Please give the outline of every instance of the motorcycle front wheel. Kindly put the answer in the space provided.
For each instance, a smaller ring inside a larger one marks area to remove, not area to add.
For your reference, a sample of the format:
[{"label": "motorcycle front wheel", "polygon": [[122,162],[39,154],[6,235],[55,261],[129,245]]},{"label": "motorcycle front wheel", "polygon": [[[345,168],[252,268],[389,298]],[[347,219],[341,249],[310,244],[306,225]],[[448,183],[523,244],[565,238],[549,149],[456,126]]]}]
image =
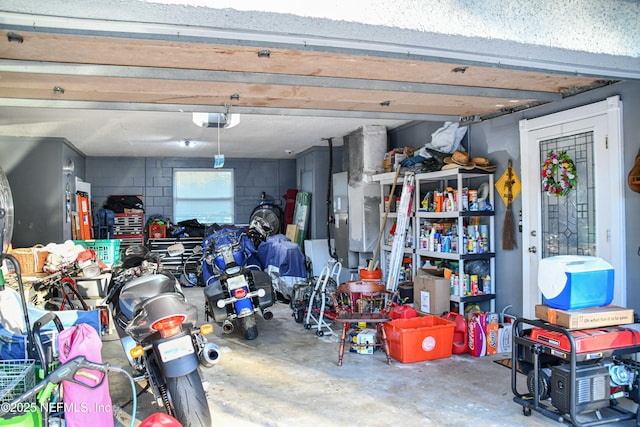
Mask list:
[{"label": "motorcycle front wheel", "polygon": [[258,329],[256,323],[255,313],[238,319],[238,322],[242,331],[244,335],[245,339],[250,340],[257,338],[258,334]]},{"label": "motorcycle front wheel", "polygon": [[198,369],[186,375],[175,378],[167,378],[166,381],[167,386],[173,406],[175,417],[184,427],[208,427],[212,425],[212,421],[209,408]]}]

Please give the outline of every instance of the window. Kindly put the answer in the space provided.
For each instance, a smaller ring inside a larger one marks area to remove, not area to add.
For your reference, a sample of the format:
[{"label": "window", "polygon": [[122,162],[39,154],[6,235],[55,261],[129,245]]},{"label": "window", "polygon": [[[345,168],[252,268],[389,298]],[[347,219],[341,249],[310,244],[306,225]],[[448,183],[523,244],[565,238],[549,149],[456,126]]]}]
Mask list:
[{"label": "window", "polygon": [[234,175],[232,169],[174,169],[173,198],[173,215],[176,222],[196,218],[200,223],[207,224],[215,223],[222,224],[234,224]]}]

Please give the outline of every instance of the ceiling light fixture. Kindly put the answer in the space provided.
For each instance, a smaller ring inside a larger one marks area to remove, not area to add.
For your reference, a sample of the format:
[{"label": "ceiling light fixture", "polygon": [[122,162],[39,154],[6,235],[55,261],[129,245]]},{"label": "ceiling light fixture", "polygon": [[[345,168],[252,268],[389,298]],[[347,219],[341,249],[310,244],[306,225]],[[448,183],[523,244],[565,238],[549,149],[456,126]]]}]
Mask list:
[{"label": "ceiling light fixture", "polygon": [[192,112],[192,119],[195,124],[201,127],[214,128],[231,128],[239,124],[240,120],[240,114],[232,114],[228,111],[230,106],[228,103],[225,107],[225,112],[221,113],[210,113]]}]

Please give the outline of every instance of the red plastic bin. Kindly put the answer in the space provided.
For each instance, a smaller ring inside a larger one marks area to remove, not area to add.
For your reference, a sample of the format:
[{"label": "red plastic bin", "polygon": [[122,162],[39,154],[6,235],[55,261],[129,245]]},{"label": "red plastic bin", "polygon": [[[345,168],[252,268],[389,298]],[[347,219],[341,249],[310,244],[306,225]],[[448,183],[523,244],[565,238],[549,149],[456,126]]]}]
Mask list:
[{"label": "red plastic bin", "polygon": [[396,319],[384,324],[391,356],[404,364],[451,357],[452,351],[455,323],[436,316],[424,316],[407,319]]}]

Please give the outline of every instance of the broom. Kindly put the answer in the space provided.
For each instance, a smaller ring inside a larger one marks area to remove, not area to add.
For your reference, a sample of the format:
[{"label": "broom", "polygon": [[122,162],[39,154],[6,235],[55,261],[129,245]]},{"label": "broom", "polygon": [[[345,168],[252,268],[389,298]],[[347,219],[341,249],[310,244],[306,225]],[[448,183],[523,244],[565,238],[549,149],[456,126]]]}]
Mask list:
[{"label": "broom", "polygon": [[507,191],[507,197],[506,210],[502,233],[502,246],[503,250],[511,250],[517,248],[517,242],[515,238],[515,227],[512,209],[511,208],[513,197],[512,193],[513,177],[512,160],[508,160],[507,181],[505,184]]}]

